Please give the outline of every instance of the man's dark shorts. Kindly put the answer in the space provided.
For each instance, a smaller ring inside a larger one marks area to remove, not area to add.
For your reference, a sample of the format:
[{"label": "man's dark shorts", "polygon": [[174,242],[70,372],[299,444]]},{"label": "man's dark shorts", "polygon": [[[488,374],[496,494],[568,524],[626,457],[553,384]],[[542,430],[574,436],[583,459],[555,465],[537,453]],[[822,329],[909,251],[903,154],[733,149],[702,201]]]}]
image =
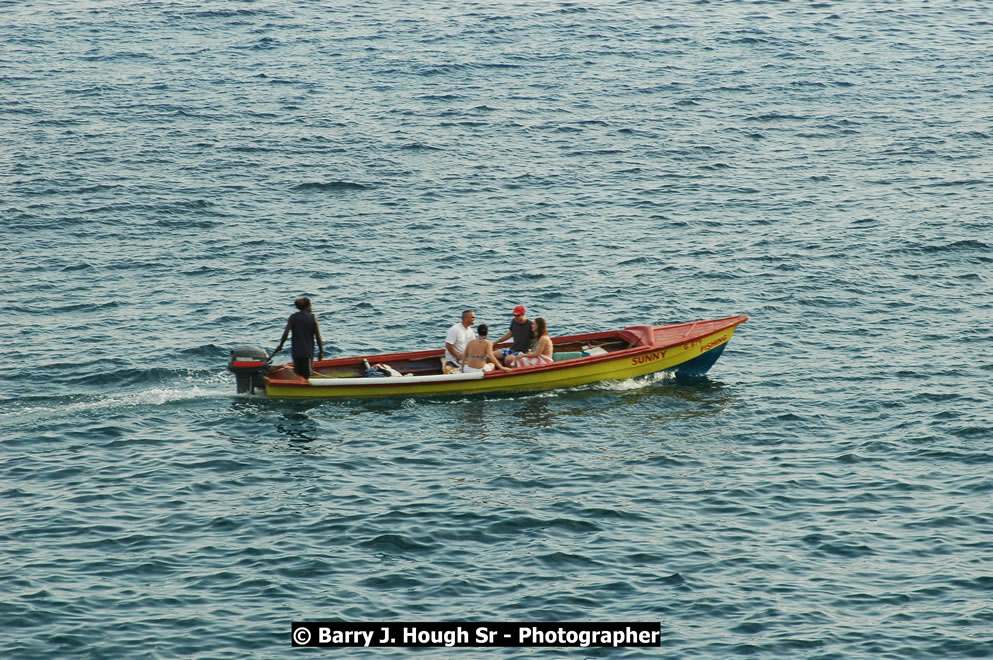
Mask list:
[{"label": "man's dark shorts", "polygon": [[297,356],[293,355],[293,368],[296,373],[305,379],[308,379],[311,375],[310,364],[311,358],[308,356]]}]

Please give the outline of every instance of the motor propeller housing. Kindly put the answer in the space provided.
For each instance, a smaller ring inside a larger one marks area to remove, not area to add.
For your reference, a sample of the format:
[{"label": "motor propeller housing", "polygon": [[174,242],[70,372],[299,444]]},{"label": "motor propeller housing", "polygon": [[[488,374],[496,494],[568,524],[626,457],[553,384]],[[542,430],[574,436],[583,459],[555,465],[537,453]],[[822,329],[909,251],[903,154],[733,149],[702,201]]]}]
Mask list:
[{"label": "motor propeller housing", "polygon": [[236,375],[237,389],[238,394],[250,393],[254,394],[256,390],[264,389],[264,383],[263,379],[270,357],[267,351],[263,348],[251,346],[240,346],[231,350],[227,369]]}]

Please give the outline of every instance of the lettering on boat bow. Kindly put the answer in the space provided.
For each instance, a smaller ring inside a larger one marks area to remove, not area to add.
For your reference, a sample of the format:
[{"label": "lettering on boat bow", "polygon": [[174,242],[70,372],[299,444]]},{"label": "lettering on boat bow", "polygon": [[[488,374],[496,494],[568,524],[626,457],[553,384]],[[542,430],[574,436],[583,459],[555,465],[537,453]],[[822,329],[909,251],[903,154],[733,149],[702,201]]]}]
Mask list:
[{"label": "lettering on boat bow", "polygon": [[700,347],[700,353],[703,353],[714,348],[719,345],[728,341],[728,335],[722,335],[722,336]]},{"label": "lettering on boat bow", "polygon": [[667,349],[647,354],[640,355],[632,357],[632,365],[639,365],[656,361],[665,357]]}]

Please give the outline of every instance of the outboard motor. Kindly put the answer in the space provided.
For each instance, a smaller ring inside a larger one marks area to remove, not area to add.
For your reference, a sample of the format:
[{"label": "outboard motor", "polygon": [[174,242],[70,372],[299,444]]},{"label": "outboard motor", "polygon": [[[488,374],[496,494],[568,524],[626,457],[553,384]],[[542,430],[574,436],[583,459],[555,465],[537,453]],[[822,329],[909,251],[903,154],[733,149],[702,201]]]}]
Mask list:
[{"label": "outboard motor", "polygon": [[236,375],[237,389],[238,394],[250,393],[254,394],[257,389],[264,389],[263,377],[270,357],[265,349],[251,346],[242,346],[232,349],[227,369]]}]

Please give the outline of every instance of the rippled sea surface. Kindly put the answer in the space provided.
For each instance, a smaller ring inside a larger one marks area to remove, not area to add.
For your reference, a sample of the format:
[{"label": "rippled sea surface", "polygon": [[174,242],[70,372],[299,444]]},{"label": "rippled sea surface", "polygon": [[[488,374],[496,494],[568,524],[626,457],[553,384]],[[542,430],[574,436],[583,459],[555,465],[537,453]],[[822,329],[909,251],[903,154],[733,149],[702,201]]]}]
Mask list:
[{"label": "rippled sea surface", "polygon": [[[0,346],[0,657],[285,658],[293,620],[404,621],[661,621],[663,649],[549,650],[550,656],[955,658],[993,656],[993,215],[993,69],[990,8],[983,2],[393,2],[90,2],[0,2]],[[501,328],[518,302],[560,334],[750,314],[707,378],[685,384],[665,378],[492,398],[287,402],[240,398],[224,365],[232,345],[274,346],[297,295],[311,296],[332,356],[437,347],[463,307]],[[474,657],[531,657],[533,649],[475,649]],[[378,649],[365,654],[406,656],[409,649]]]}]

